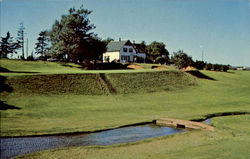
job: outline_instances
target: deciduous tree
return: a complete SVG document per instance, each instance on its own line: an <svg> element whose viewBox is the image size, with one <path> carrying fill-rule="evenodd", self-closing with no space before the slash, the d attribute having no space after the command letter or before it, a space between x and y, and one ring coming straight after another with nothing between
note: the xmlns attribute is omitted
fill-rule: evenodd
<svg viewBox="0 0 250 159"><path fill-rule="evenodd" d="M171 58L171 62L173 62L179 69L184 68L188 66L191 66L193 63L192 57L188 56L183 50L179 50L179 51L173 53L173 56Z"/></svg>
<svg viewBox="0 0 250 159"><path fill-rule="evenodd" d="M147 57L152 60L155 61L157 57L162 57L168 59L169 59L169 53L167 49L165 48L165 44L161 42L153 41L155 42L150 43L152 44L147 45L146 49L147 51Z"/></svg>

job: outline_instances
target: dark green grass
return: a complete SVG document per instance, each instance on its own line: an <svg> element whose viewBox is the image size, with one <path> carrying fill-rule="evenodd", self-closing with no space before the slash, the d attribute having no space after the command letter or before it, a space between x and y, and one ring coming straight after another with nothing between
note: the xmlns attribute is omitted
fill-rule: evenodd
<svg viewBox="0 0 250 159"><path fill-rule="evenodd" d="M196 84L195 79L185 73L178 71L159 71L161 72L122 73L114 74L116 73L102 74L102 75L107 77L108 81L102 79L99 73L86 74L55 74L39 75L17 76L8 76L5 82L9 87L13 88L13 92L10 94L23 95L58 95L62 94L93 95L107 95L113 92L109 87L113 87L119 94L136 93L144 93L162 91L166 91L173 90Z"/></svg>
<svg viewBox="0 0 250 159"><path fill-rule="evenodd" d="M56 74L54 75L38 75L22 76L18 76L8 77L8 79L5 83L11 87L13 88L13 92L10 94L25 95L53 95L68 94L95 95L99 95L108 94L108 90L104 82L99 78L98 74Z"/></svg>
<svg viewBox="0 0 250 159"><path fill-rule="evenodd" d="M163 71L159 72L151 72L135 73L125 74L127 73L107 74L107 76L113 86L120 94L137 93L146 93L151 92L168 91L175 90L180 88L184 88L184 87L196 85L196 81L193 77L189 76L185 73L180 71Z"/></svg>

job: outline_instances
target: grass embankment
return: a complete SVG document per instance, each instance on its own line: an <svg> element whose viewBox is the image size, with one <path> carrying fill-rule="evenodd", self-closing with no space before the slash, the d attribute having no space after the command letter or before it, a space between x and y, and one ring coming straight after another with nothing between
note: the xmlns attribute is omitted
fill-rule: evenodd
<svg viewBox="0 0 250 159"><path fill-rule="evenodd" d="M113 159L117 158L124 159L133 158L142 159L146 158L159 159L163 159L167 158L176 159L182 158L189 159L226 159L248 159L250 155L249 147L250 149L250 115L243 116L236 116L218 117L213 119L212 123L215 127L215 132L205 131L193 131L175 135L150 139L138 142L132 143L109 146L93 146L85 147L81 146L54 150L48 150L20 157L19 158L67 158L79 158L92 159L101 157L103 159Z"/></svg>
<svg viewBox="0 0 250 159"><path fill-rule="evenodd" d="M35 95L60 95L64 94L65 95L69 94L74 95L74 94L89 95L98 95L109 94L109 91L106 85L103 80L100 79L99 74L53 74L49 75L40 75L18 76L12 76L7 78L6 84L13 88L13 92L10 93L13 95L26 96Z"/></svg>
<svg viewBox="0 0 250 159"><path fill-rule="evenodd" d="M127 73L110 73L102 74L96 73L86 74L49 74L43 75L15 76L11 76L7 77L7 81L5 83L13 89L12 95L22 95L20 96L29 95L70 95L105 95L113 93L109 88L109 86L114 88L118 94L131 93L144 93L162 91L170 90L174 90L196 84L195 79L184 73L179 71L159 71L148 73L149 72ZM101 76L101 75L105 77L105 81Z"/></svg>
<svg viewBox="0 0 250 159"><path fill-rule="evenodd" d="M70 93L62 95L58 95L52 94L48 95L32 93L33 94L15 94L15 91L8 96L0 98L7 104L21 109L10 109L1 111L1 136L12 136L61 133L66 132L90 131L118 127L118 126L135 123L142 122L165 117L184 119L196 119L204 115L214 113L231 111L250 111L250 87L249 82L250 76L250 72L238 71L231 73L215 72L203 71L203 73L217 80L216 81L208 80L197 80L198 85L194 87L188 87L184 89L178 89L171 91L166 91L150 93L124 94L107 96L103 95L95 96L74 94Z"/></svg>
<svg viewBox="0 0 250 159"><path fill-rule="evenodd" d="M182 72L178 71L163 71L161 72L153 72L137 73L129 74L127 73L107 74L107 76L114 88L118 90L118 92L122 94L135 93L140 93L157 92L164 91L175 90L179 88L184 88L188 86L195 85L196 83L195 79L192 77Z"/></svg>
<svg viewBox="0 0 250 159"><path fill-rule="evenodd" d="M11 64L12 61L6 61L10 64L4 67L14 72L4 73L0 74L5 77L1 79L6 89L11 86L15 90L7 95L5 92L1 98L6 103L8 110L1 110L1 136L16 136L27 135L50 134L67 132L90 131L117 127L123 125L147 121L164 117L184 119L196 119L208 114L222 112L245 111L250 112L250 71L234 71L230 73L206 71L201 71L207 76L216 80L199 79L190 81L198 84L194 87L188 87L190 80L190 76L182 73L174 76L175 71L165 72L152 70L134 70L88 71L85 72L76 68L63 66L59 63L44 63L50 68L43 68L43 63L37 62L42 67L37 69L36 62L33 63L34 67L25 69L24 65L17 66ZM90 158L97 158L100 156L107 158L182 158L183 156L191 158L219 158L247 158L249 155L249 116L240 116L236 117L214 118L213 123L216 127L216 132L195 131L168 137L164 137L121 146L97 147L87 147L89 148L78 147L56 151L50 150L31 157L52 158L79 158L80 155ZM111 84L121 94L115 95L83 95L86 93L79 94L68 88L71 82L75 83L74 88L80 90L86 86L77 87L76 83L90 87L95 84L93 93L100 89L97 80L93 80L97 83L88 84L88 80L100 79L96 73L104 73ZM173 91L166 91L171 83L164 85L165 82L175 81L179 79L179 75L188 81L180 81L176 83L176 89L170 89ZM15 71L38 71L34 77L31 73L14 73ZM154 91L159 89L161 92L143 93L142 85L146 88L148 92ZM61 67L61 71L53 70L53 65L58 65L54 67ZM127 76L124 74L110 74L113 73L132 73ZM74 69L74 71L64 71L68 69ZM50 75L59 73L60 76ZM81 74L86 72L95 74ZM139 92L130 94L135 90ZM170 73L173 78L170 78L168 73ZM177 85L182 85L181 90ZM143 84L137 81L145 81ZM51 90L57 89L56 93ZM76 73L79 75L72 75L72 73ZM56 78L63 79L62 82ZM65 77L65 73L70 73ZM132 85L136 86L134 90ZM154 80L150 80L153 76ZM158 81L157 85L154 81ZM28 88L29 84L32 88ZM42 73L45 75L38 75Z"/></svg>

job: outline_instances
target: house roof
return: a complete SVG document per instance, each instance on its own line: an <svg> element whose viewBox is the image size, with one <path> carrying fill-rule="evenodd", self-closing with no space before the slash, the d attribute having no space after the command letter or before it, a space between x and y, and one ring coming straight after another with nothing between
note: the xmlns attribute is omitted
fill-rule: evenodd
<svg viewBox="0 0 250 159"><path fill-rule="evenodd" d="M126 40L122 41L110 41L112 42L108 43L107 48L107 52L118 51L126 44L128 45L132 45L130 41L129 40Z"/></svg>
<svg viewBox="0 0 250 159"><path fill-rule="evenodd" d="M137 53L146 53L146 50L140 45L142 44L137 44L135 43L133 44L135 48Z"/></svg>

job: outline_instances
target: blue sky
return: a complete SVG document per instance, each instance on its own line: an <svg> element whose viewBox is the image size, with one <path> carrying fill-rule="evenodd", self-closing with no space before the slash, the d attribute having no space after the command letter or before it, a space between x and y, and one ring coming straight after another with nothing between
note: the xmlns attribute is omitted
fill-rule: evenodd
<svg viewBox="0 0 250 159"><path fill-rule="evenodd" d="M25 36L29 41L29 54L34 48L39 32L43 30L49 30L57 18L59 20L62 14L67 14L69 8L74 7L79 8L82 3L85 8L93 11L89 17L91 22L96 26L95 32L100 37L104 39L108 37L118 40L119 37L133 41L140 42L143 40L148 44L154 41L164 42L167 48L171 54L177 50L181 49L196 60L201 60L202 54L202 50L204 50L204 60L213 63L228 64L240 66L250 66L250 9L249 0L3 0L1 3L1 36L5 36L7 31L10 31L11 35L16 37L20 21L24 23L26 35Z"/></svg>

